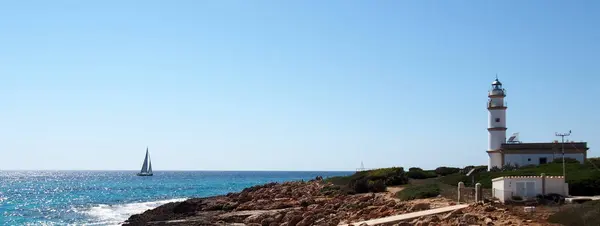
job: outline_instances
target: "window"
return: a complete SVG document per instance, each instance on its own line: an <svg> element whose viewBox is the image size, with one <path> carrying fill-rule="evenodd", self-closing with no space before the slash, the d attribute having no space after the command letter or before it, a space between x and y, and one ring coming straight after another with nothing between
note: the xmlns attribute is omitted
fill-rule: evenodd
<svg viewBox="0 0 600 226"><path fill-rule="evenodd" d="M495 121L496 122L500 122L500 118L496 118Z"/></svg>
<svg viewBox="0 0 600 226"><path fill-rule="evenodd" d="M531 158L528 158L528 161L531 161Z"/></svg>
<svg viewBox="0 0 600 226"><path fill-rule="evenodd" d="M541 158L539 158L539 164L546 164L547 162L547 158L545 157Z"/></svg>

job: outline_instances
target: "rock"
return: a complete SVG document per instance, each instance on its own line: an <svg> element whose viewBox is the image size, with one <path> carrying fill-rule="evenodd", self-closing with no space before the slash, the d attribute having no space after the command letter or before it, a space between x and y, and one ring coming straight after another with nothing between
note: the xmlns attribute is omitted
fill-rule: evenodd
<svg viewBox="0 0 600 226"><path fill-rule="evenodd" d="M359 198L360 203L361 202L365 202L370 200L373 198L370 196L366 195Z"/></svg>
<svg viewBox="0 0 600 226"><path fill-rule="evenodd" d="M465 213L462 218L462 222L469 224L477 224L479 220L479 216L471 213Z"/></svg>
<svg viewBox="0 0 600 226"><path fill-rule="evenodd" d="M414 205L410 208L410 211L414 212L415 211L419 211L426 210L430 209L430 203L418 203Z"/></svg>
<svg viewBox="0 0 600 226"><path fill-rule="evenodd" d="M485 212L491 212L496 211L496 208L492 206L486 206L484 209Z"/></svg>
<svg viewBox="0 0 600 226"><path fill-rule="evenodd" d="M244 221L245 224L256 223L261 223L261 221L262 221L264 217L262 215L256 214L257 215L252 215L246 218Z"/></svg>
<svg viewBox="0 0 600 226"><path fill-rule="evenodd" d="M173 212L176 213L183 214L187 214L194 213L200 209L200 203L202 202L199 202L191 200L187 200L178 204L173 208Z"/></svg>
<svg viewBox="0 0 600 226"><path fill-rule="evenodd" d="M423 221L419 221L414 225L417 226L429 226L430 224L429 222Z"/></svg>
<svg viewBox="0 0 600 226"><path fill-rule="evenodd" d="M299 222L303 220L302 216L300 215L294 215L289 217L289 219L287 215L284 218L285 223L286 223L291 226L296 226Z"/></svg>
<svg viewBox="0 0 600 226"><path fill-rule="evenodd" d="M388 202L386 206L392 208L393 208L397 205L395 201L392 200Z"/></svg>
<svg viewBox="0 0 600 226"><path fill-rule="evenodd" d="M487 225L494 225L493 220L494 219L489 218L488 216L486 219L485 217L484 223Z"/></svg>
<svg viewBox="0 0 600 226"><path fill-rule="evenodd" d="M362 223L358 226L370 226L366 223Z"/></svg>
<svg viewBox="0 0 600 226"><path fill-rule="evenodd" d="M409 223L407 222L401 222L396 225L397 226L413 226Z"/></svg>
<svg viewBox="0 0 600 226"><path fill-rule="evenodd" d="M272 223L279 223L274 221L276 220L273 218L269 218L271 217L267 218L266 218L261 221L261 225L264 226L268 226Z"/></svg>
<svg viewBox="0 0 600 226"><path fill-rule="evenodd" d="M461 209L457 209L457 210L452 211L444 216L442 219L443 220L445 220L456 217L457 216L460 214L462 214L462 210Z"/></svg>
<svg viewBox="0 0 600 226"><path fill-rule="evenodd" d="M423 221L427 222L432 223L440 222L440 218L436 215L431 215L424 218L426 219Z"/></svg>

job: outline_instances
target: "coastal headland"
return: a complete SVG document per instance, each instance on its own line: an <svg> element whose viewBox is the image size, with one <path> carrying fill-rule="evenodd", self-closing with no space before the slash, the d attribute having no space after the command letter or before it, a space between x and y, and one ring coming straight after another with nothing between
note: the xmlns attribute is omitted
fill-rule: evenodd
<svg viewBox="0 0 600 226"><path fill-rule="evenodd" d="M398 172L405 176L403 170L384 171L391 174L384 175L380 172L370 173L358 173L350 177L354 181L348 187L333 183L344 180L340 178L323 179L319 177L310 181L300 181L280 183L271 183L247 188L240 192L205 198L194 198L181 202L169 203L142 213L131 216L123 225L282 225L287 226L330 225L351 224L362 221L432 209L457 205L456 200L449 196L445 197L443 191L410 198L412 192L402 192L411 190L413 185L396 177ZM557 225L547 222L548 217L553 213L540 210L535 213L525 213L522 206L505 206L499 203L489 202L485 204L471 204L466 208L444 213L424 216L384 225ZM356 192L361 186L359 181L367 180L366 192ZM379 185L383 185L383 191L378 191ZM416 190L424 191L428 188L422 187ZM374 180L378 175L383 181ZM430 185L438 189L438 185ZM393 185L398 183L403 185Z"/></svg>

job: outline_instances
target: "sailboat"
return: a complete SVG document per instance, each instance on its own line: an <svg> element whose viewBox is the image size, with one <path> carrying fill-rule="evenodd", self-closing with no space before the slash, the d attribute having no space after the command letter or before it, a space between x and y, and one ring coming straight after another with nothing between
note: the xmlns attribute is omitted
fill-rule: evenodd
<svg viewBox="0 0 600 226"><path fill-rule="evenodd" d="M148 148L146 150L146 154L144 160L141 170L138 174L137 172L137 176L153 176L152 167L150 158Z"/></svg>

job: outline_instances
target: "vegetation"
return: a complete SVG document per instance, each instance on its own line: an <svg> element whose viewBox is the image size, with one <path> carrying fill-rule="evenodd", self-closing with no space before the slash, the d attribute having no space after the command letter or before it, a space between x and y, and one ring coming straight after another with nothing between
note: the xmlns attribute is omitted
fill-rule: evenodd
<svg viewBox="0 0 600 226"><path fill-rule="evenodd" d="M564 208L560 211L550 216L548 220L553 223L570 226L595 226L600 225L600 207L600 201L590 201L580 205L574 205L569 208Z"/></svg>
<svg viewBox="0 0 600 226"><path fill-rule="evenodd" d="M365 171L356 172L356 173L350 176L332 177L325 180L326 182L330 182L336 185L347 188L354 193L379 192L385 191L387 186L403 185L408 183L408 178L405 171L402 167L394 167L392 168L387 168Z"/></svg>
<svg viewBox="0 0 600 226"><path fill-rule="evenodd" d="M408 178L413 179L421 179L434 178L438 176L435 172L436 171L425 171L420 168L413 167L409 169L409 172L407 174Z"/></svg>
<svg viewBox="0 0 600 226"><path fill-rule="evenodd" d="M600 195L600 169L595 168L600 165L600 159L596 158L594 159L589 159L588 163L584 164L576 163L566 163L565 167L567 175L567 182L569 185L569 193L572 195ZM502 169L498 169L489 172L485 171L474 173L475 179L475 183L481 183L484 188L491 188L492 186L491 179L504 176L538 176L544 173L549 176L558 176L562 175L562 158L560 163L552 163L536 166L527 166L523 167L509 166ZM439 179L439 181L450 185L456 186L460 181L464 182L466 186L475 186L472 183L472 179L461 173L456 173L445 176Z"/></svg>
<svg viewBox="0 0 600 226"><path fill-rule="evenodd" d="M414 185L410 185L405 188L396 194L397 197L402 200L407 200L427 198L435 197L439 195L440 195L440 188L437 184L433 183L428 183L426 184Z"/></svg>
<svg viewBox="0 0 600 226"><path fill-rule="evenodd" d="M446 167L442 166L444 167L439 167L435 169L435 173L438 175L444 176L460 172L460 169L458 168L450 167Z"/></svg>
<svg viewBox="0 0 600 226"><path fill-rule="evenodd" d="M571 158L564 158L564 162L567 163L579 163L579 161L575 159ZM553 160L552 163L561 163L562 165L563 160L562 158L557 158Z"/></svg>
<svg viewBox="0 0 600 226"><path fill-rule="evenodd" d="M462 169L451 167L439 167L434 170L426 170L416 167L411 167L407 173L402 167L387 168L357 172L351 176L333 177L324 180L338 186L340 190L346 193L355 193L378 192L385 191L387 186L391 186L408 184L409 179L417 180L433 178L438 183L455 186L462 181L467 186L473 187L475 183L481 183L483 188L492 188L491 179L504 176L538 176L544 173L549 176L558 176L562 175L562 159L551 163L537 166L506 166L500 169L497 168L491 171L487 172L487 166L467 166ZM579 195L583 196L594 195L600 195L600 158L590 158L585 164L581 164L572 159L566 158L565 163L570 195ZM475 169L471 176L467 177L466 173L473 169ZM424 187L437 187L439 192L439 185L428 185ZM413 195L404 195L411 198ZM409 194L412 189L408 189ZM425 190L426 195L428 190Z"/></svg>

